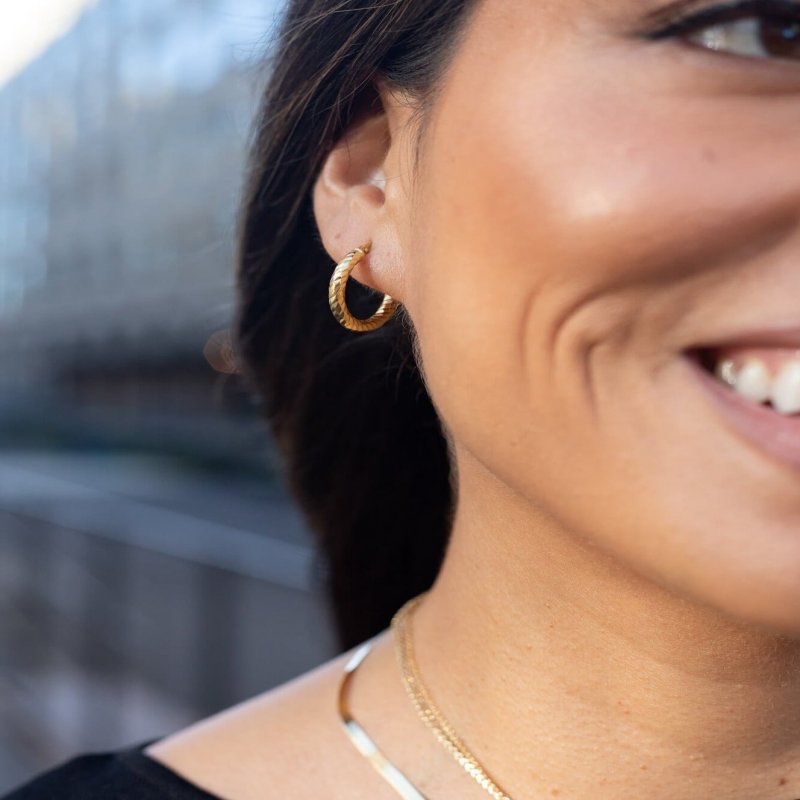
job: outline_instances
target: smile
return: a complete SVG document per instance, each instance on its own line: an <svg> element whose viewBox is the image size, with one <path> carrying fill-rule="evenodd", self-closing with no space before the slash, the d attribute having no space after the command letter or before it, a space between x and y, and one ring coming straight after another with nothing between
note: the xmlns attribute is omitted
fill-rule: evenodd
<svg viewBox="0 0 800 800"><path fill-rule="evenodd" d="M695 349L687 353L692 370L700 385L728 425L738 435L767 453L800 469L800 344L794 348L766 348L762 345L757 349L731 346Z"/></svg>
<svg viewBox="0 0 800 800"><path fill-rule="evenodd" d="M782 415L792 415L800 412L800 349L766 349L761 350L717 352L714 375L735 392L757 404L769 403L772 408Z"/></svg>

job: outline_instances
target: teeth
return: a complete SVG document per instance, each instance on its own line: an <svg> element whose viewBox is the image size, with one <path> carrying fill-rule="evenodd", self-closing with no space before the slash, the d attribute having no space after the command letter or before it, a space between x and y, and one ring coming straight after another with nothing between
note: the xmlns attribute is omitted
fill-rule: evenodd
<svg viewBox="0 0 800 800"><path fill-rule="evenodd" d="M783 414L794 414L800 411L800 360L795 359L785 364L779 372L773 382L771 396L773 407Z"/></svg>
<svg viewBox="0 0 800 800"><path fill-rule="evenodd" d="M750 359L739 370L734 388L740 394L757 403L762 403L771 399L772 387L772 380L766 365L758 359Z"/></svg>
<svg viewBox="0 0 800 800"><path fill-rule="evenodd" d="M716 366L715 372L715 376L732 387L734 387L736 383L736 374L734 360L727 358L719 361Z"/></svg>
<svg viewBox="0 0 800 800"><path fill-rule="evenodd" d="M786 415L797 414L800 410L800 354L784 364L773 379L765 363L758 358L750 358L737 369L733 359L727 358L721 359L716 365L714 372L715 376L739 394L756 403L765 403L769 401L777 412Z"/></svg>

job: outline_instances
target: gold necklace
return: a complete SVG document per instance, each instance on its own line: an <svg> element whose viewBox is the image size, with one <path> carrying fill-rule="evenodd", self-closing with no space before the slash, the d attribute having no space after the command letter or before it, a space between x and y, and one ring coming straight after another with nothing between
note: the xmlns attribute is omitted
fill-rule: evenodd
<svg viewBox="0 0 800 800"><path fill-rule="evenodd" d="M435 704L421 677L414 653L410 616L427 591L406 602L392 618L391 623L398 661L405 688L419 714L436 738L475 781L495 800L512 800L490 777ZM345 731L354 745L404 800L427 800L424 794L394 765L387 759L360 725L352 716L347 705L347 689L355 671L371 649L377 637L373 637L360 647L349 660L344 669L344 675L339 688L339 712Z"/></svg>
<svg viewBox="0 0 800 800"><path fill-rule="evenodd" d="M387 759L364 729L352 716L347 700L349 685L357 668L371 650L377 637L373 637L360 646L346 663L338 694L338 712L346 734L355 747L404 800L428 800L401 771Z"/></svg>
<svg viewBox="0 0 800 800"><path fill-rule="evenodd" d="M397 656L406 690L420 716L432 731L437 739L471 777L495 800L511 800L510 796L501 789L488 774L434 702L422 679L415 657L412 634L411 619L414 610L427 593L426 591L404 604L394 616L391 623L395 638Z"/></svg>

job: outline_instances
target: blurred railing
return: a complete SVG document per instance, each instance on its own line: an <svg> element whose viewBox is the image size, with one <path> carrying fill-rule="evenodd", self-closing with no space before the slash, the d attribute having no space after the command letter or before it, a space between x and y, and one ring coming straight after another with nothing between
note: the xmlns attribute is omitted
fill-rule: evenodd
<svg viewBox="0 0 800 800"><path fill-rule="evenodd" d="M111 748L159 737L298 675L334 654L335 648L317 585L309 537L298 514L278 488L174 471L166 461L132 456L7 452L0 455L0 793L45 768L78 752Z"/></svg>

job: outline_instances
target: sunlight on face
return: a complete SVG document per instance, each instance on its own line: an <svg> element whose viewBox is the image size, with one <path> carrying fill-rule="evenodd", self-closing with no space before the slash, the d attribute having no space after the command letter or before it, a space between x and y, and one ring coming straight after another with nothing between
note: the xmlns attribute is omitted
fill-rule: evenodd
<svg viewBox="0 0 800 800"><path fill-rule="evenodd" d="M724 11L705 0L701 19L674 21L682 1L647 0L483 0L462 41L425 132L424 164L404 243L408 276L403 301L416 327L429 391L456 444L461 474L490 475L553 526L596 545L639 573L737 617L800 633L800 452L795 421L736 400L747 422L725 414L735 399L696 358L703 347L716 365L722 353L716 342L781 367L800 338L797 298L800 287L800 149L800 51L795 17ZM713 49L695 43L713 31ZM506 544L516 554L529 544L524 540ZM779 342L776 326L795 329ZM692 43L676 34L692 30Z"/></svg>

